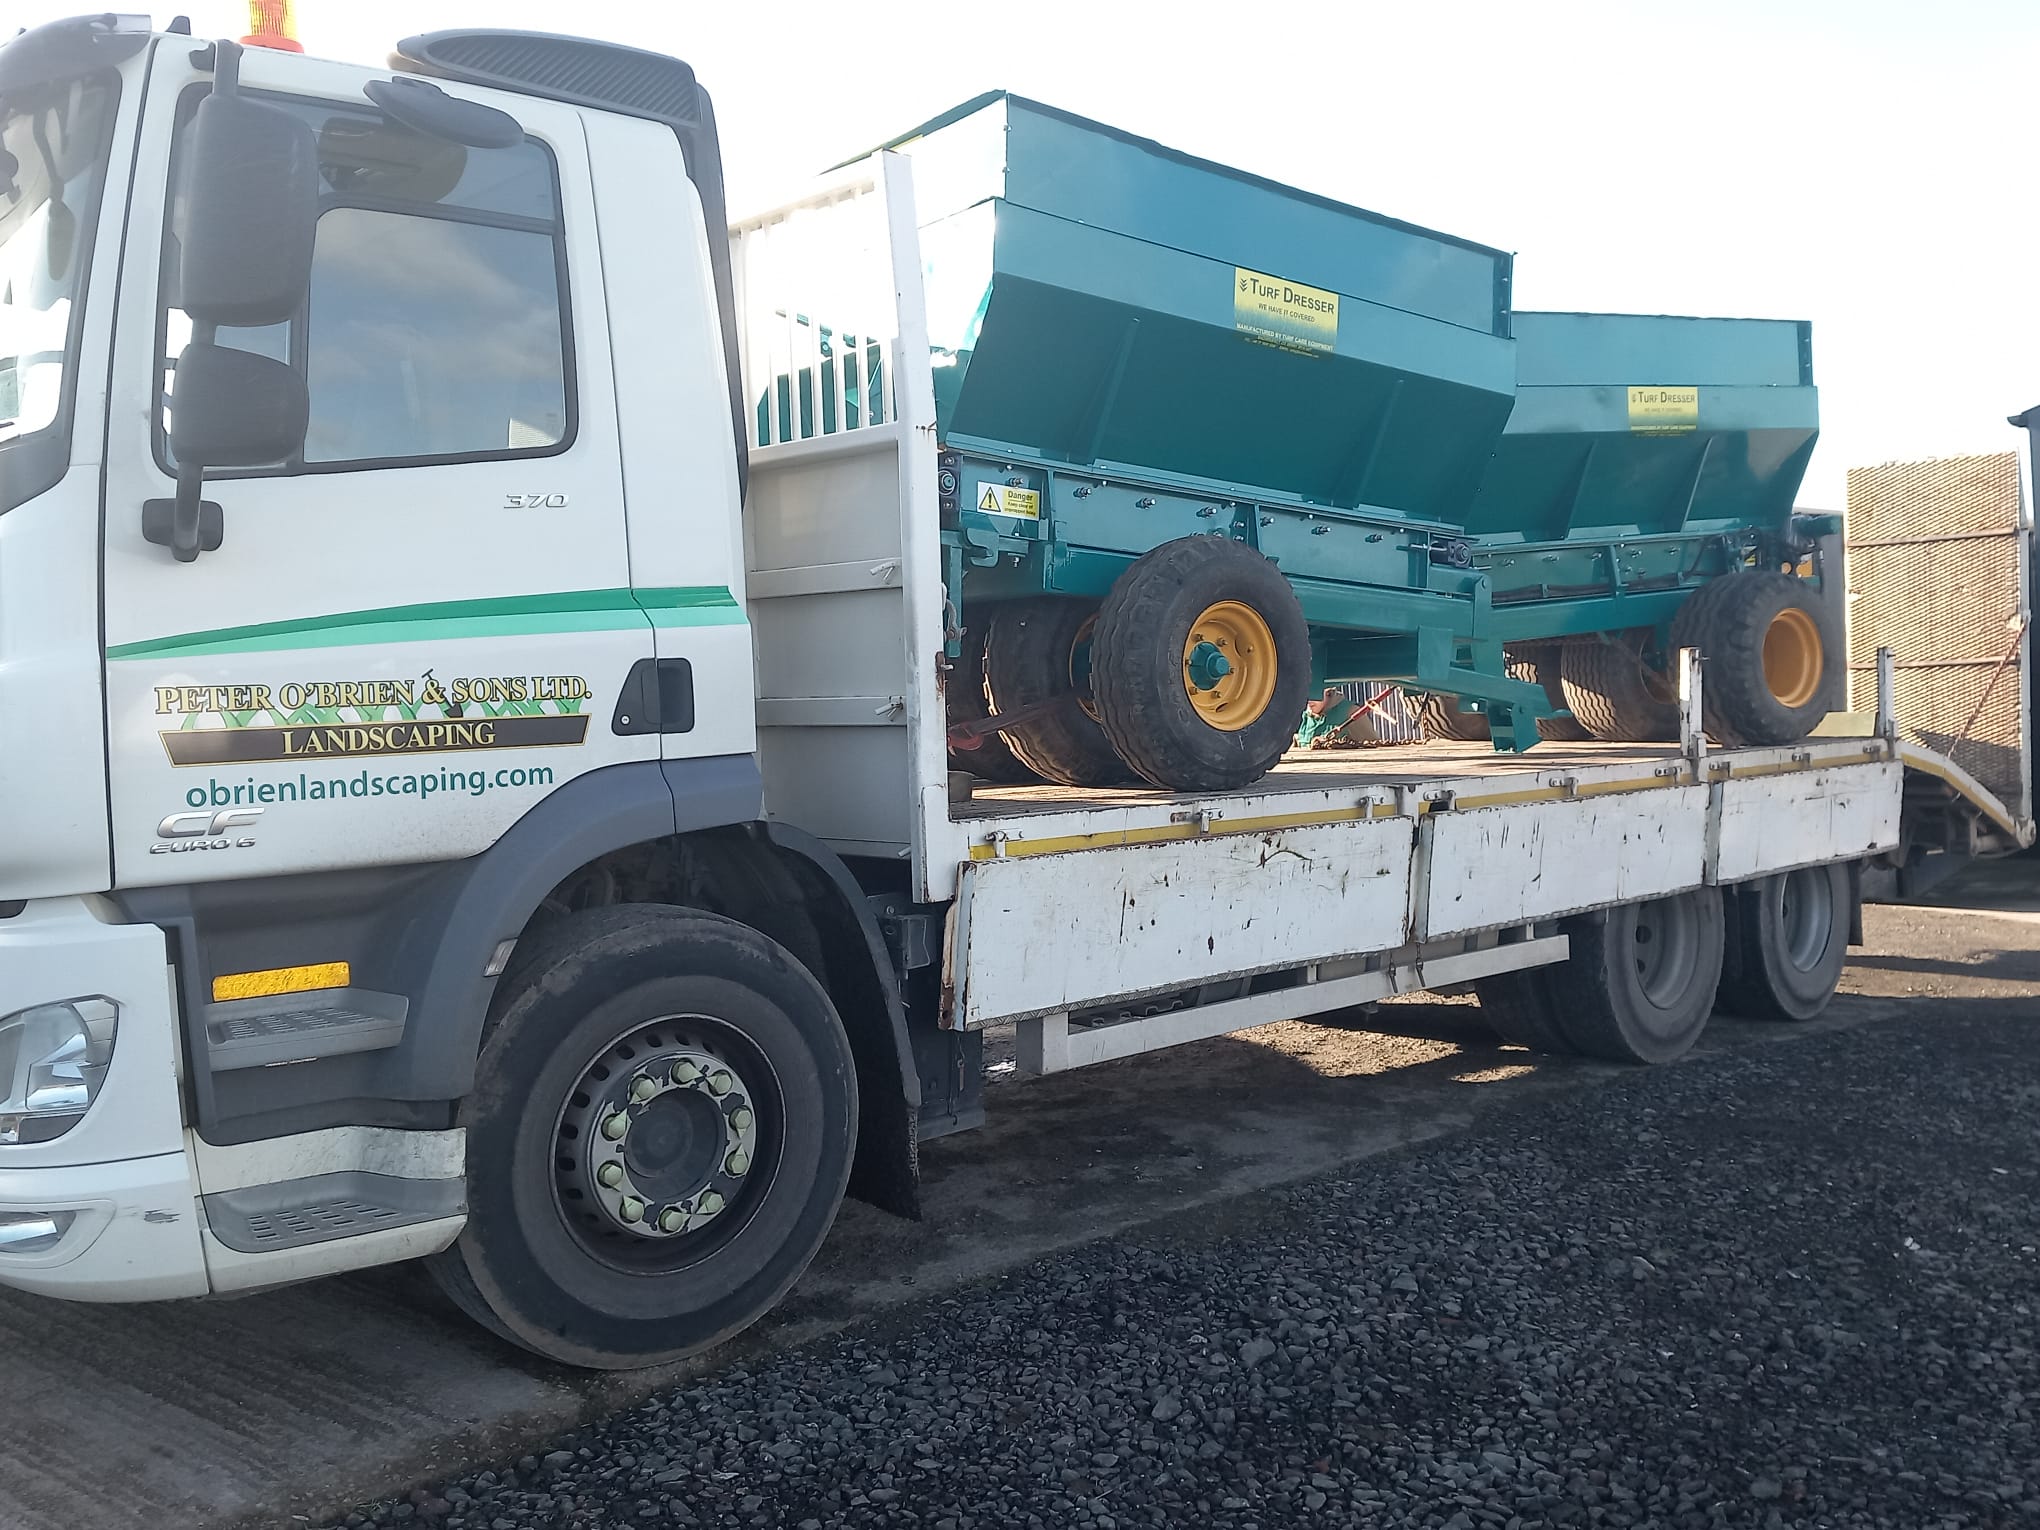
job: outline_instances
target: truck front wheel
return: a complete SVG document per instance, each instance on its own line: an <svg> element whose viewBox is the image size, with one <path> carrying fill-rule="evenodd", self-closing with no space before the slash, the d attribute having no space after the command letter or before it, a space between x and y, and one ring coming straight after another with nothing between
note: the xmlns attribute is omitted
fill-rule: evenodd
<svg viewBox="0 0 2040 1530"><path fill-rule="evenodd" d="M857 1111L855 1065L841 1021L816 978L783 947L738 922L680 907L644 905L578 911L538 934L497 993L472 1090L460 1111L467 1138L469 1222L455 1245L429 1262L439 1285L471 1316L519 1346L568 1365L610 1369L648 1365L695 1353L739 1331L774 1306L816 1253L841 1203L853 1154Z"/></svg>

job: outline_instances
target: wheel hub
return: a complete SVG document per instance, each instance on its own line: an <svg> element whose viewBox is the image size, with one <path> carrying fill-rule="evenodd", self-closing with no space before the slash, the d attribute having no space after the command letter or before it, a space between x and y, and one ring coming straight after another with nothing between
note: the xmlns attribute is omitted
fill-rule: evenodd
<svg viewBox="0 0 2040 1530"><path fill-rule="evenodd" d="M673 1040L658 1048L635 1055L629 1068L612 1067L606 1054L584 1072L562 1117L556 1159L566 1186L584 1204L592 1203L606 1223L640 1238L669 1239L705 1227L728 1209L756 1160L758 1126L751 1088L728 1061L698 1046Z"/></svg>
<svg viewBox="0 0 2040 1530"><path fill-rule="evenodd" d="M1232 664L1221 648L1209 641L1197 642L1185 663L1190 683L1196 690L1209 691L1215 688L1220 680L1232 673Z"/></svg>
<svg viewBox="0 0 2040 1530"><path fill-rule="evenodd" d="M1798 972L1812 972L1826 956L1835 915L1833 893L1826 867L1797 870L1778 879L1779 921L1784 956Z"/></svg>
<svg viewBox="0 0 2040 1530"><path fill-rule="evenodd" d="M1808 613L1790 605L1777 613L1766 628L1762 642L1761 662L1766 686L1779 704L1793 709L1808 704L1818 691L1823 670L1821 641L1818 625Z"/></svg>
<svg viewBox="0 0 2040 1530"><path fill-rule="evenodd" d="M1650 902L1639 909L1634 930L1634 963L1640 987L1651 1004L1660 1008L1675 1006L1686 992L1698 960L1699 928L1698 914L1691 895L1680 895Z"/></svg>
<svg viewBox="0 0 2040 1530"><path fill-rule="evenodd" d="M1258 611L1243 601L1225 600L1210 604L1191 625L1182 654L1184 690L1201 720L1218 731L1235 732L1248 728L1266 712L1276 692L1278 663L1272 630Z"/></svg>

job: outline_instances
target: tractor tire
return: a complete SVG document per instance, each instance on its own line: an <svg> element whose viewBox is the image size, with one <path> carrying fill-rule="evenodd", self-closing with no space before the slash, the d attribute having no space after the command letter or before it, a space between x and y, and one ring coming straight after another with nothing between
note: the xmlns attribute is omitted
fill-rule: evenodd
<svg viewBox="0 0 2040 1530"><path fill-rule="evenodd" d="M1721 984L1721 1008L1731 1013L1754 1019L1794 1022L1815 1018L1827 1005L1838 986L1846 959L1853 893L1847 865L1838 863L1785 872L1726 891L1727 952Z"/></svg>
<svg viewBox="0 0 2040 1530"><path fill-rule="evenodd" d="M1017 761L1048 782L1071 787L1111 787L1141 784L1133 771L1118 757L1096 719L1088 681L1097 609L1085 600L1045 597L1002 604L992 614L986 637L984 668L988 704L997 714L1063 696L1069 704L1000 734Z"/></svg>
<svg viewBox="0 0 2040 1530"><path fill-rule="evenodd" d="M1459 698L1450 694L1431 693L1424 696L1418 708L1418 718L1425 739L1464 742L1484 742L1490 740L1490 724L1485 714L1460 710Z"/></svg>
<svg viewBox="0 0 2040 1530"><path fill-rule="evenodd" d="M1120 758L1153 785L1178 791L1218 791L1241 787L1264 776L1289 748L1305 707L1312 672L1309 633L1297 595L1271 559L1226 536L1202 535L1172 541L1143 555L1122 573L1099 610L1090 675L1100 724Z"/></svg>
<svg viewBox="0 0 2040 1530"><path fill-rule="evenodd" d="M1830 669L1839 661L1840 647L1829 616L1806 581L1777 571L1732 575L1719 581L1720 593L1674 628L1674 640L1699 647L1706 662L1702 692L1704 726L1719 742L1732 747L1776 747L1806 738L1826 715ZM1708 592L1704 590L1687 603L1690 612Z"/></svg>
<svg viewBox="0 0 2040 1530"><path fill-rule="evenodd" d="M980 721L992 714L985 679L986 623L981 619L962 633L962 652L949 671L945 695L946 723L951 726ZM1001 733L985 735L974 749L949 748L948 769L965 772L995 785L1028 784L1041 779L1017 758Z"/></svg>
<svg viewBox="0 0 2040 1530"><path fill-rule="evenodd" d="M1568 708L1561 672L1561 649L1544 649L1536 655L1510 659L1505 669L1510 678L1541 686L1553 707ZM1594 737L1575 717L1538 719L1537 730L1540 739L1549 742L1579 742Z"/></svg>
<svg viewBox="0 0 2040 1530"><path fill-rule="evenodd" d="M1558 1020L1572 1044L1583 1054L1612 1061L1654 1065L1675 1061L1696 1043L1713 1009L1723 965L1725 939L1723 902L1717 889L1705 886L1664 898L1622 905L1565 923L1572 954L1566 962L1550 968L1549 982Z"/></svg>
<svg viewBox="0 0 2040 1530"><path fill-rule="evenodd" d="M1677 651L1689 647L1698 650L1704 663L1707 647L1705 635L1713 610L1736 588L1735 569L1701 586L1678 610L1671 626L1670 643L1675 677ZM1730 746L1735 742L1717 737L1715 742ZM1703 702L1705 688L1703 666ZM1707 727L1703 714L1703 729Z"/></svg>
<svg viewBox="0 0 2040 1530"><path fill-rule="evenodd" d="M1648 635L1640 631L1609 634L1604 640L1569 643L1561 651L1561 682L1565 703L1577 723L1595 740L1636 743L1674 741L1678 736L1679 712L1675 684L1646 664L1642 653Z"/></svg>

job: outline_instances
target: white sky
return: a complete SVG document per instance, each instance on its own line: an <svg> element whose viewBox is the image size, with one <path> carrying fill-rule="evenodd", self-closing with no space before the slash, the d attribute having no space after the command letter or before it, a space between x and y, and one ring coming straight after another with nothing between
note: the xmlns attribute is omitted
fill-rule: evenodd
<svg viewBox="0 0 2040 1530"><path fill-rule="evenodd" d="M740 209L983 90L1002 86L1200 155L1515 252L1518 307L1810 318L1824 429L1801 504L1840 508L1848 466L2018 447L2003 417L2040 399L2040 0L1728 0L1679 4L1576 0L1293 0L1262 6L1012 0L1000 5L922 0L560 6L529 0L297 0L300 36L311 53L377 64L400 35L464 25L524 27L612 38L686 58L716 100L733 206ZM246 7L203 0L188 6L200 35L239 35ZM6 0L0 25L32 24L85 5Z"/></svg>

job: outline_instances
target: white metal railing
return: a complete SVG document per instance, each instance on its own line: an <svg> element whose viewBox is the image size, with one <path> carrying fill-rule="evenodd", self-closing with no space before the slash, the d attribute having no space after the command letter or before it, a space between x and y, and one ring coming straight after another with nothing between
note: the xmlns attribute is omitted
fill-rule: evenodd
<svg viewBox="0 0 2040 1530"><path fill-rule="evenodd" d="M742 372L752 446L764 447L880 426L898 418L894 354L899 335L899 295L894 281L892 239L879 180L881 161L876 157L837 172L799 199L731 224L730 233Z"/></svg>

